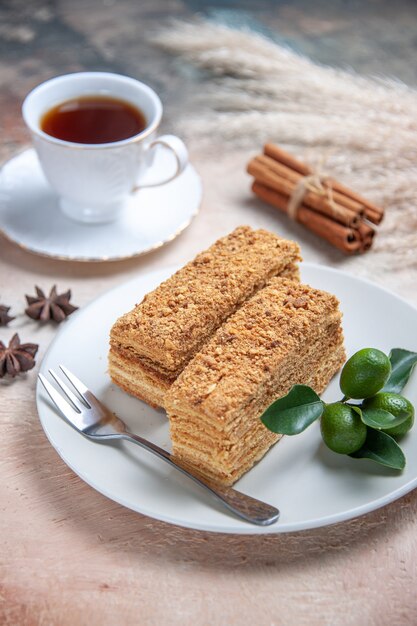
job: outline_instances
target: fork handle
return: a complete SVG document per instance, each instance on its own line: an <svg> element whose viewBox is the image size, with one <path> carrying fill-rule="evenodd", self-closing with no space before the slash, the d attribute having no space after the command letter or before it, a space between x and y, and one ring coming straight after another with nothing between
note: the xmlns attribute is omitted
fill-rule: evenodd
<svg viewBox="0 0 417 626"><path fill-rule="evenodd" d="M246 521L258 525L265 526L270 525L278 520L280 513L278 509L268 504L244 494L230 487L226 487L220 486L180 465L169 452L133 433L123 433L120 437L137 444L167 462L170 466L175 468L199 485L207 490L219 501L235 514Z"/></svg>

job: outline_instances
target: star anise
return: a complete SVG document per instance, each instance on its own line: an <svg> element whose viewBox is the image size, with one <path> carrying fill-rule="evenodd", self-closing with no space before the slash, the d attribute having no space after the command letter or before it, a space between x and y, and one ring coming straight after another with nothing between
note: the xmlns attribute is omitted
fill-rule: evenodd
<svg viewBox="0 0 417 626"><path fill-rule="evenodd" d="M38 350L38 345L31 343L21 344L20 341L19 335L15 333L9 343L8 347L0 340L0 379L7 375L14 377L33 368L35 364L35 360L34 358Z"/></svg>
<svg viewBox="0 0 417 626"><path fill-rule="evenodd" d="M58 323L61 322L78 308L69 303L71 296L71 290L59 295L55 284L50 291L49 296L46 296L42 289L37 286L35 288L37 295L36 297L25 295L26 299L29 306L25 309L25 313L31 318L45 322L51 319Z"/></svg>
<svg viewBox="0 0 417 626"><path fill-rule="evenodd" d="M16 318L11 316L7 314L9 313L10 307L3 305L0 304L0 326L5 326L11 321L15 319Z"/></svg>

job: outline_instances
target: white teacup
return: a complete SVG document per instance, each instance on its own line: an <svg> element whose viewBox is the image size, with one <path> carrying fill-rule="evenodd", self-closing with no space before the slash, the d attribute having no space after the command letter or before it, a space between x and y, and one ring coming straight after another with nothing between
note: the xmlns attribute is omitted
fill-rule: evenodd
<svg viewBox="0 0 417 626"><path fill-rule="evenodd" d="M57 77L42 83L30 92L24 101L22 111L24 120L30 131L44 173L51 186L58 194L61 209L69 217L78 221L94 223L109 222L116 218L132 192L139 187L155 186L163 184L179 175L188 163L187 149L180 139L172 135L155 136L162 117L162 105L158 96L150 87L135 79L117 74L101 72L82 72ZM43 132L40 125L43 115L55 106L67 100L90 95L97 95L115 97L126 101L135 106L144 114L147 123L145 129L137 135L113 143L89 144L75 143L58 139ZM152 165L154 152L152 148L158 144L173 152L176 158L176 169L164 180L148 182L143 178Z"/></svg>

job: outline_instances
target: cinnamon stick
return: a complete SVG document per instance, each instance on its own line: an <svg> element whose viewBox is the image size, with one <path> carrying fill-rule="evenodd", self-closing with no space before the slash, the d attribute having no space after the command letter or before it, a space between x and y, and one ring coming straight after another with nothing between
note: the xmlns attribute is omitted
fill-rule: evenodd
<svg viewBox="0 0 417 626"><path fill-rule="evenodd" d="M308 165L302 162L297 159L292 155L288 153L280 147L275 144L267 143L264 147L264 154L287 166L292 169L296 171L304 176L306 176L312 173L312 171Z"/></svg>
<svg viewBox="0 0 417 626"><path fill-rule="evenodd" d="M360 236L358 231L336 222L327 216L317 212L307 206L303 203L300 207L297 213L296 220L304 225L313 232L323 238L336 247L346 253L351 254L357 253L361 250L362 244ZM287 195L280 193L264 184L255 181L252 186L252 191L261 199L286 213L287 211L288 199Z"/></svg>
<svg viewBox="0 0 417 626"><path fill-rule="evenodd" d="M374 224L379 225L384 217L384 210L369 201L350 189L346 187L338 181L330 177L329 182L332 186L333 189L346 196L361 203L365 208L365 215L368 220Z"/></svg>
<svg viewBox="0 0 417 626"><path fill-rule="evenodd" d="M328 181L333 190L361 204L365 207L365 215L368 220L377 225L382 221L384 213L382 209L376 205L360 195L346 187L331 177ZM306 164L300 161L277 145L268 142L264 147L264 154L304 176L312 174L312 169Z"/></svg>
<svg viewBox="0 0 417 626"><path fill-rule="evenodd" d="M372 238L366 238L362 240L362 245L360 251L361 253L368 251L371 247L373 242Z"/></svg>
<svg viewBox="0 0 417 626"><path fill-rule="evenodd" d="M375 233L374 229L367 224L363 222L361 222L358 227L358 231L362 242L361 248L361 252L364 252L370 249L372 245Z"/></svg>
<svg viewBox="0 0 417 626"><path fill-rule="evenodd" d="M326 196L321 196L307 190L303 199L303 204L320 213L327 216L344 225L350 227L356 227L359 222L359 218L357 214L348 207L344 207L336 202L330 203ZM255 177L256 181L278 192L287 196L287 206L288 204L288 198L293 194L296 184L289 179L268 168L256 157L249 162L247 169L248 173Z"/></svg>
<svg viewBox="0 0 417 626"><path fill-rule="evenodd" d="M362 238L370 238L372 239L374 237L375 233L374 229L367 224L363 222L360 222L358 226L358 230Z"/></svg>

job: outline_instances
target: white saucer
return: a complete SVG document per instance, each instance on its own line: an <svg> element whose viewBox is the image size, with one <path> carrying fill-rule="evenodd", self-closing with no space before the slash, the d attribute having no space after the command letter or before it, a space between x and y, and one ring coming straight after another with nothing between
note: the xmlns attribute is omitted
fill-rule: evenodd
<svg viewBox="0 0 417 626"><path fill-rule="evenodd" d="M88 261L108 261L128 258L146 253L159 247L172 240L186 228L199 210L202 194L201 179L190 164L179 177L167 184L152 188L140 190L131 196L125 209L116 222L97 225L77 223L63 215L58 206L58 198L45 179L34 149L28 149L7 162L0 171L0 231L10 240L27 250L45 256L67 260ZM162 178L173 169L172 158L164 149L157 149L152 170L156 178Z"/></svg>

